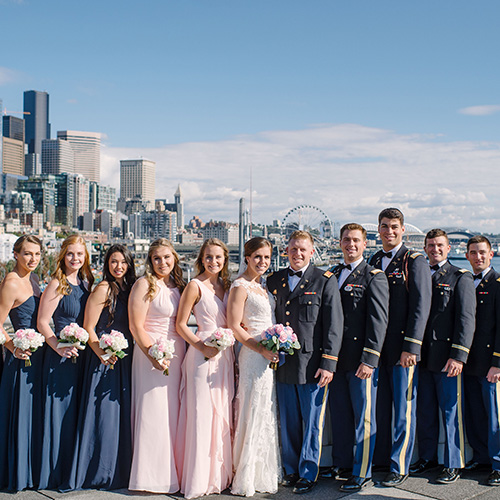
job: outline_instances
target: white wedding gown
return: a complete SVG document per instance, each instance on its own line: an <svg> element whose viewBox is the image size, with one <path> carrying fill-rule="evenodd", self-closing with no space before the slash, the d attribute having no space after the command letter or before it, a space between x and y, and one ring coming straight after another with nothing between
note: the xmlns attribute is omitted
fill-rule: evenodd
<svg viewBox="0 0 500 500"><path fill-rule="evenodd" d="M269 368L269 361L259 354L243 345L240 351L238 360L239 368L239 380L235 405L235 433L233 447L233 463L234 475L231 491L233 495L252 496L255 492L268 493L277 493L280 474L280 468L275 381L275 371ZM238 278L231 287L243 286L248 294L244 309L243 324L250 335L259 342L262 332L273 324L271 306L266 291L258 284L249 282L243 278Z"/></svg>

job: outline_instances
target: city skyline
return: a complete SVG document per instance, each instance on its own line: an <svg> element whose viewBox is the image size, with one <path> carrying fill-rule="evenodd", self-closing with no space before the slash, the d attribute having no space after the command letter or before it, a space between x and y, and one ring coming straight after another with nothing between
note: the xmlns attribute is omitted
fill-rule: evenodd
<svg viewBox="0 0 500 500"><path fill-rule="evenodd" d="M237 3L219 0L208 5L197 1L142 4L130 1L73 5L62 11L53 0L43 2L1 0L0 5L7 38L23 25L23 37L5 52L0 70L0 96L7 110L22 110L22 93L30 88L49 92L51 130L90 130L102 133L101 182L119 188L119 160L141 156L157 162L156 198L165 198L181 183L184 193L186 218L237 220L239 197L249 198L250 170L253 178L253 221L269 223L301 203L317 205L336 221L374 222L380 209L393 204L403 209L408 220L419 227L460 226L483 232L500 232L500 197L496 191L497 170L500 159L500 98L498 94L500 70L496 61L499 33L495 25L500 13L498 1L486 0L477 5L464 0L410 3L391 0L350 2L317 0L314 4L296 1ZM47 37L37 36L40 23L44 24ZM141 38L130 35L142 31L148 35ZM117 6L121 6L118 24L116 20ZM87 34L96 33L90 43ZM66 44L55 44L64 37Z"/></svg>

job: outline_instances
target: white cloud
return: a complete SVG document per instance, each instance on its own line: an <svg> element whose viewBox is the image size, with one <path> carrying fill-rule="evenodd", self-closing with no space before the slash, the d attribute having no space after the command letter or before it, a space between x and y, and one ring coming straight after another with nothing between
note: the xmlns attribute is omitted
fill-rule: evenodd
<svg viewBox="0 0 500 500"><path fill-rule="evenodd" d="M256 222L270 222L285 215L288 210L299 204L317 205L336 221L376 222L378 212L386 206L395 205L402 208L409 222L422 228L458 225L485 231L500 231L500 198L497 187L497 173L500 162L500 142L446 141L441 137L421 135L401 135L392 131L353 124L322 124L304 130L288 131L268 131L253 135L238 136L224 141L188 143L145 149L104 147L102 158L103 181L119 187L119 159L141 156L156 160L156 197L173 199L174 192L180 182L184 193L186 216L199 215L204 220L215 219L238 220L238 199L244 197L249 205L250 169L253 174L253 215Z"/></svg>
<svg viewBox="0 0 500 500"><path fill-rule="evenodd" d="M477 106L472 106L463 108L459 110L459 113L467 115L478 116L482 116L495 114L500 112L500 105L479 105Z"/></svg>
<svg viewBox="0 0 500 500"><path fill-rule="evenodd" d="M0 86L15 82L19 79L20 74L18 71L10 69L11 68L1 67L0 65Z"/></svg>

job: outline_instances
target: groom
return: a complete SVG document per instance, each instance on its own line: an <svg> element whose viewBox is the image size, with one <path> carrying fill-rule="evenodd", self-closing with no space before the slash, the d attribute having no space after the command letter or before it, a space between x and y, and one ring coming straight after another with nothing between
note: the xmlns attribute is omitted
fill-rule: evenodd
<svg viewBox="0 0 500 500"><path fill-rule="evenodd" d="M280 417L282 444L282 458L285 475L282 484L286 486L294 486L293 493L306 493L316 485L321 454L323 425L329 384L333 377L342 340L343 324L343 313L336 277L329 271L324 272L310 263L314 250L312 235L305 231L295 231L289 239L287 250L290 267L269 275L267 282L268 288L276 300L276 321L292 328L297 335L301 346L293 355L286 355L286 361L277 371L277 391Z"/></svg>

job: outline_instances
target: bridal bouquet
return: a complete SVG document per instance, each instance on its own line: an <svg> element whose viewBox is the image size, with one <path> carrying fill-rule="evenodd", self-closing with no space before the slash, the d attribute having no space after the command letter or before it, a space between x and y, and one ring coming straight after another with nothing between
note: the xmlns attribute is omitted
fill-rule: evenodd
<svg viewBox="0 0 500 500"><path fill-rule="evenodd" d="M44 336L33 329L20 329L15 332L13 339L13 343L14 347L25 351L29 350L34 353L38 348L42 346L45 341ZM29 358L25 360L25 367L31 366L31 361Z"/></svg>
<svg viewBox="0 0 500 500"><path fill-rule="evenodd" d="M110 333L104 334L100 337L99 343L99 347L104 350L106 354L102 356L103 361L107 361L113 356L115 356L122 360L127 354L123 351L128 348L129 344L127 340L121 332L112 329ZM110 364L110 369L114 369L114 364Z"/></svg>
<svg viewBox="0 0 500 500"><path fill-rule="evenodd" d="M223 328L217 328L211 335L209 339L203 343L207 346L215 347L220 351L225 349L234 345L235 341L234 335L231 329ZM205 361L210 358L205 357Z"/></svg>
<svg viewBox="0 0 500 500"><path fill-rule="evenodd" d="M89 338L89 334L86 330L75 323L70 323L61 330L60 335L58 342L58 348L70 347L75 347L80 350L84 350ZM74 355L72 358L72 362L75 363L78 361Z"/></svg>
<svg viewBox="0 0 500 500"><path fill-rule="evenodd" d="M175 341L163 338L158 338L154 343L149 349L148 352L151 357L157 361L160 361L164 359L171 359L174 357L175 347ZM167 376L169 375L169 371L168 366L162 373Z"/></svg>
<svg viewBox="0 0 500 500"><path fill-rule="evenodd" d="M280 324L277 324L265 330L262 334L262 340L259 342L267 349L275 353L278 352L283 353L283 355L288 354L292 355L296 349L300 349L300 344L296 335L291 327ZM278 368L279 362L271 362L269 367L275 370Z"/></svg>

